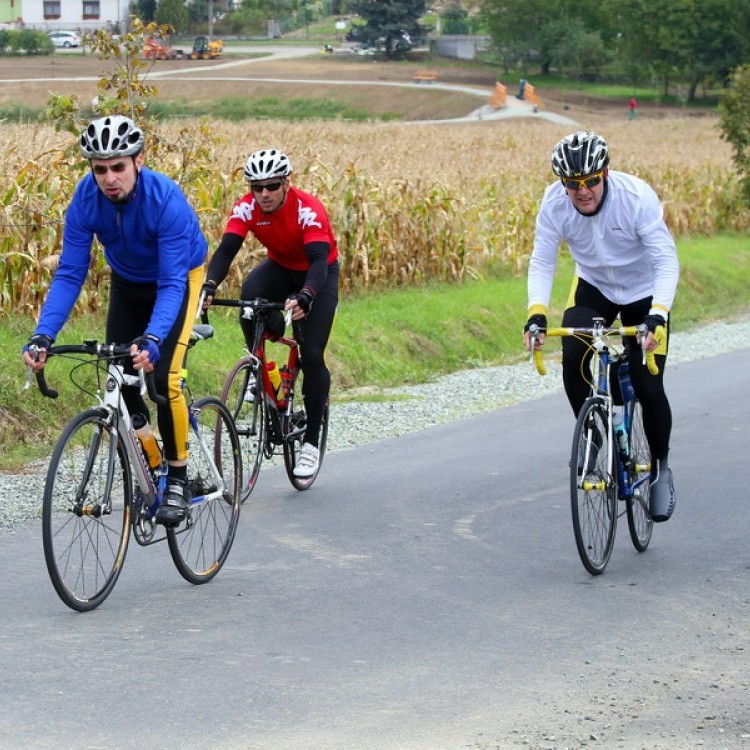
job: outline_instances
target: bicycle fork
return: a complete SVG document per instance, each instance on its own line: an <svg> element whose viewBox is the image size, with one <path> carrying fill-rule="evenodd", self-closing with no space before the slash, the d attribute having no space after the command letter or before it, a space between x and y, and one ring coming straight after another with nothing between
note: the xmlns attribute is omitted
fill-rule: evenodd
<svg viewBox="0 0 750 750"><path fill-rule="evenodd" d="M192 447L193 451L197 447L203 456L206 464L210 469L211 487L208 492L192 497L190 501L192 505L225 497L227 493L226 483L218 468L221 462L220 452L222 447L220 425L216 425L214 437L214 456L212 456L202 434L202 429L193 410L189 409L189 421L194 434L198 436L198 445Z"/></svg>

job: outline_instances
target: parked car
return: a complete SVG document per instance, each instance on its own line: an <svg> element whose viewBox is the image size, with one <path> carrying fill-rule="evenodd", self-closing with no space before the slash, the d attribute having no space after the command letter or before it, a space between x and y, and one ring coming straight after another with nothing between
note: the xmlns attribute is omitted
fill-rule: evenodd
<svg viewBox="0 0 750 750"><path fill-rule="evenodd" d="M53 31L48 34L55 47L69 48L78 47L81 45L81 37L75 33L70 31Z"/></svg>

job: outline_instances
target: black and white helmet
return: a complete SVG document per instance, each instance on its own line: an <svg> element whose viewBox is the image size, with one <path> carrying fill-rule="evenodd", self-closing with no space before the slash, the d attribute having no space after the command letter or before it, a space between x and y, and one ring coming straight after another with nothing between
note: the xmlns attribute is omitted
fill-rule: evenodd
<svg viewBox="0 0 750 750"><path fill-rule="evenodd" d="M608 146L605 140L596 133L588 131L577 131L563 138L554 148L551 158L552 168L555 174L562 178L569 178L592 174L606 168L609 162Z"/></svg>
<svg viewBox="0 0 750 750"><path fill-rule="evenodd" d="M87 159L110 159L123 156L133 156L143 151L144 139L143 131L129 118L121 115L110 115L91 122L81 136L79 145L82 153Z"/></svg>
<svg viewBox="0 0 750 750"><path fill-rule="evenodd" d="M292 171L292 166L290 160L282 151L275 149L262 149L251 154L246 163L244 169L244 175L247 181L253 181L264 180L276 177L286 177L290 175Z"/></svg>

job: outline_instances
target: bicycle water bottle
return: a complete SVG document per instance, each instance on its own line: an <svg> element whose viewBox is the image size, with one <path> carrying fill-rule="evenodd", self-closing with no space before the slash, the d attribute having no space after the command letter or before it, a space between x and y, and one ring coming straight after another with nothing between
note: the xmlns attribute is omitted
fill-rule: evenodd
<svg viewBox="0 0 750 750"><path fill-rule="evenodd" d="M277 401L279 408L286 408L288 401L289 393L291 385L291 374L285 364L280 369L280 379L281 377L280 385L277 396Z"/></svg>
<svg viewBox="0 0 750 750"><path fill-rule="evenodd" d="M620 361L618 369L618 376L620 388L624 403L628 403L634 399L634 391L630 377L629 364L627 358Z"/></svg>
<svg viewBox="0 0 750 750"><path fill-rule="evenodd" d="M273 361L267 361L266 366L267 374L275 393L278 393L281 382L281 375L277 364Z"/></svg>
<svg viewBox="0 0 750 750"><path fill-rule="evenodd" d="M613 429L616 441L622 455L627 456L629 451L628 438L625 428L623 414L619 411L615 411L613 414Z"/></svg>
<svg viewBox="0 0 750 750"><path fill-rule="evenodd" d="M162 454L153 431L145 416L139 412L132 415L132 422L135 433L140 442L150 468L155 469L161 465L162 461Z"/></svg>

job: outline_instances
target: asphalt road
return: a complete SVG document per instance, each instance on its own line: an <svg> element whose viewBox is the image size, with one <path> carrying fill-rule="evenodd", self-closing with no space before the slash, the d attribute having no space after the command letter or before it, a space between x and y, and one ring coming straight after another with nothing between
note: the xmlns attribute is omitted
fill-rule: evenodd
<svg viewBox="0 0 750 750"><path fill-rule="evenodd" d="M467 420L329 455L317 483L306 494L293 491L281 469L265 471L244 514L228 564L212 583L195 588L178 577L165 546L130 547L123 574L110 598L96 611L81 615L66 609L46 578L39 527L0 535L0 696L0 747L5 750L109 748L288 750L438 750L524 748L747 748L750 738L750 717L747 712L750 580L747 528L750 521L743 436L750 419L746 388L750 351L672 367L667 378L676 419L672 456L680 502L671 522L656 527L650 549L640 556L631 547L624 518L606 574L592 579L578 561L571 528L567 492L567 459L573 423L560 393Z"/></svg>

